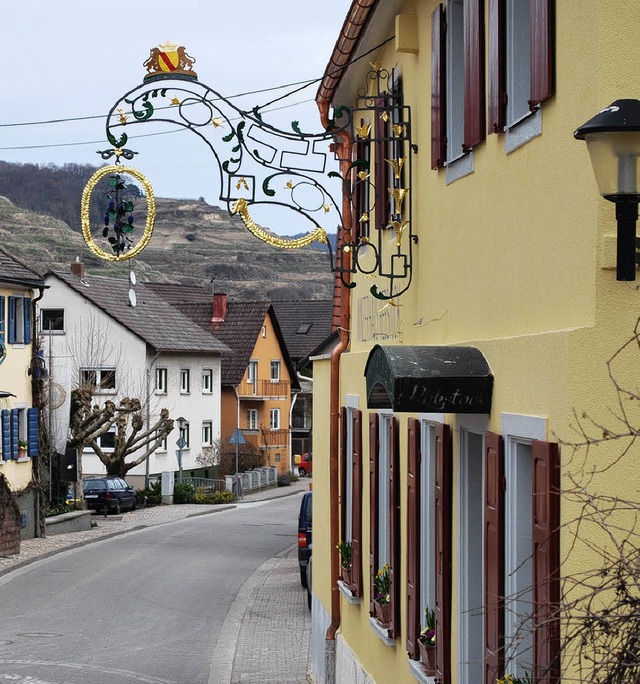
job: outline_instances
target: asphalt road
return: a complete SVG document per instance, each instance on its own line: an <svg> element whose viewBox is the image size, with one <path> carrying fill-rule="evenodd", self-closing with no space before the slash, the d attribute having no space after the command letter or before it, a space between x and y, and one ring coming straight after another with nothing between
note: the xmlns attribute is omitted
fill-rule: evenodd
<svg viewBox="0 0 640 684"><path fill-rule="evenodd" d="M21 684L130 684L143 682L167 684L204 684L215 679L216 663L211 662L222 624L241 585L260 565L296 541L299 497L288 497L241 506L235 509L144 529L59 554L0 578L0 681Z"/></svg>

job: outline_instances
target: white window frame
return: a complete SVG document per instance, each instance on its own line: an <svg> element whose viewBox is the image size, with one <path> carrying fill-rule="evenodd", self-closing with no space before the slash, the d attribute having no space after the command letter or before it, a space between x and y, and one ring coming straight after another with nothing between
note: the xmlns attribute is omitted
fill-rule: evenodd
<svg viewBox="0 0 640 684"><path fill-rule="evenodd" d="M202 394L213 394L213 369L204 368L202 375Z"/></svg>
<svg viewBox="0 0 640 684"><path fill-rule="evenodd" d="M420 491L420 529L419 552L420 572L419 583L421 604L420 609L420 624L422 630L426 625L424 610L428 606L432 611L435 607L435 486L436 460L436 423L420 418L420 437L421 459L419 475Z"/></svg>
<svg viewBox="0 0 640 684"><path fill-rule="evenodd" d="M270 408L270 429L274 431L276 430L280 430L280 424L281 426L280 417L280 408Z"/></svg>
<svg viewBox="0 0 640 684"><path fill-rule="evenodd" d="M212 421L203 421L202 426L202 447L209 447L213 445L213 426Z"/></svg>
<svg viewBox="0 0 640 684"><path fill-rule="evenodd" d="M385 563L391 563L390 518L391 514L390 505L390 479L391 451L392 447L391 440L391 425L394 414L390 411L379 411L379 446L377 463L378 495L378 528L377 533L378 537L377 562L379 570Z"/></svg>
<svg viewBox="0 0 640 684"><path fill-rule="evenodd" d="M156 448L156 453L166 453L167 451L167 436L163 437L157 449Z"/></svg>
<svg viewBox="0 0 640 684"><path fill-rule="evenodd" d="M258 410L254 408L248 408L247 411L247 430L258 430Z"/></svg>
<svg viewBox="0 0 640 684"><path fill-rule="evenodd" d="M168 369L164 367L157 367L155 374L155 394L167 394L168 388Z"/></svg>
<svg viewBox="0 0 640 684"><path fill-rule="evenodd" d="M180 394L190 394L190 369L186 368L182 368L180 371Z"/></svg>
<svg viewBox="0 0 640 684"><path fill-rule="evenodd" d="M526 610L531 613L533 578L533 521L532 517L533 497L533 463L531 445L534 440L546 440L547 419L539 417L502 413L501 418L501 428L505 445L505 511L513 511L514 515L505 515L505 671L522 677L533 672L533 633L526 623ZM513 602L508 597L517 597Z"/></svg>
<svg viewBox="0 0 640 684"><path fill-rule="evenodd" d="M272 359L270 363L270 376L271 382L279 382L281 378L281 361L277 359Z"/></svg>
<svg viewBox="0 0 640 684"><path fill-rule="evenodd" d="M464 0L447 0L446 5L446 81L446 160L449 164L466 154L463 152L464 134L464 105L465 71L464 28Z"/></svg>
<svg viewBox="0 0 640 684"><path fill-rule="evenodd" d="M457 490L459 527L458 548L458 611L454 619L458 625L458 664L459 682L480 682L483 678L484 646L484 624L483 611L477 609L484 604L484 539L485 445L484 434L487 429L487 418L469 415L459 416L458 461L458 475ZM468 573L471 562L467 553L472 539L479 545L479 562L473 570L473 577L481 577L481 588L475 595L471 594ZM472 439L479 440L479 454L470 455ZM476 505L472 510L472 495L477 497L473 499ZM472 482L471 475L476 476Z"/></svg>
<svg viewBox="0 0 640 684"><path fill-rule="evenodd" d="M93 394L107 394L112 395L117 393L117 369L114 367L98 367L94 368L90 367L82 367L80 370L80 377L79 382L82 387L87 381L84 374L95 373L95 386L93 390ZM113 374L113 387L102 388L103 376L111 373Z"/></svg>
<svg viewBox="0 0 640 684"><path fill-rule="evenodd" d="M49 307L45 308L40 308L40 321L39 319L40 326L40 331L45 334L64 334L65 330L65 312L64 308L54 307ZM62 312L62 323L60 327L52 327L50 331L47 326L44 325L44 320L45 314L49 314L52 312ZM56 317L56 319L60 317Z"/></svg>
<svg viewBox="0 0 640 684"><path fill-rule="evenodd" d="M247 380L248 384L254 384L257 382L258 372L258 361L253 359L249 361L247 369Z"/></svg>
<svg viewBox="0 0 640 684"><path fill-rule="evenodd" d="M542 116L540 107L532 112L528 103L530 97L531 67L530 55L531 33L530 2L519 0L506 0L505 11L506 45L505 76L506 80L507 102L505 114L505 152L510 153L542 133Z"/></svg>

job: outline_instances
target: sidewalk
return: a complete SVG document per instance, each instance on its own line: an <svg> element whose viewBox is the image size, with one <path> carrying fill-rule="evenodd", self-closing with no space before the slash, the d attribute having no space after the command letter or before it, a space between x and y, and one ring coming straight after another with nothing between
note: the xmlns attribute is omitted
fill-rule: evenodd
<svg viewBox="0 0 640 684"><path fill-rule="evenodd" d="M209 684L295 684L307 682L307 672L309 661L310 621L305 590L300 585L296 546L293 545L265 563L248 578L237 594L223 626L212 660L213 666ZM299 494L308 490L312 479L301 478L290 486L272 488L246 495L236 504L214 506L193 504L163 506L137 510L117 516L93 516L94 527L90 530L21 541L20 554L6 558L0 558L0 576L24 566L57 553L148 526L163 524L190 517L214 513L255 502Z"/></svg>

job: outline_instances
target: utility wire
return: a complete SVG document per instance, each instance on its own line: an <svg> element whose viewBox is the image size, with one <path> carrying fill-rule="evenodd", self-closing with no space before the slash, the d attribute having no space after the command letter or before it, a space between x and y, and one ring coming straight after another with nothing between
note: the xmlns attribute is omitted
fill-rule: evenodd
<svg viewBox="0 0 640 684"><path fill-rule="evenodd" d="M394 39L395 34L388 38L357 57L332 71L312 80L302 81L241 93L225 98L229 100L251 95L279 90L293 86L297 87L281 96L255 108L256 112L260 110L275 111L293 107L313 100L305 100L292 104L266 110L266 108L299 92L314 84L321 82L327 76L332 76L351 66ZM30 122L20 122L0 124L0 128L44 125L88 120L103 119L105 115L88 115L88 116L64 118ZM11 151L79 146L100 144L105 141L92 141L39 145L0 147L0 151ZM186 130L182 129L130 136L132 140L176 133ZM171 105L165 107L159 107L156 109L170 109Z"/></svg>

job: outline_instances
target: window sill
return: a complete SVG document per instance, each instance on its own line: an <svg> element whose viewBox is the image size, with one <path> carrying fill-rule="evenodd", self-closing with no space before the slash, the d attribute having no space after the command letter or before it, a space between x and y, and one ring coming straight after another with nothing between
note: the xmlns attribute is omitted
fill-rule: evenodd
<svg viewBox="0 0 640 684"><path fill-rule="evenodd" d="M338 580L338 586L340 593L344 596L349 604L356 605L360 604L360 597L354 595L350 589L342 580Z"/></svg>
<svg viewBox="0 0 640 684"><path fill-rule="evenodd" d="M154 393L156 395L161 395L165 396L167 395L167 391L165 390L155 390Z"/></svg>
<svg viewBox="0 0 640 684"><path fill-rule="evenodd" d="M447 186L458 180L474 172L474 163L473 152L471 151L460 156L453 160L445 163L445 182Z"/></svg>
<svg viewBox="0 0 640 684"><path fill-rule="evenodd" d="M408 662L410 672L414 676L416 680L422 684L434 684L436 680L434 676L426 675L420 664L420 661L410 659Z"/></svg>
<svg viewBox="0 0 640 684"><path fill-rule="evenodd" d="M505 153L508 154L514 151L528 142L542 134L542 119L541 108L537 110L517 121L505 128Z"/></svg>
<svg viewBox="0 0 640 684"><path fill-rule="evenodd" d="M381 626L380 622L375 618L370 616L369 619L370 625L373 631L386 646L392 647L396 648L396 640L389 637L387 628Z"/></svg>
<svg viewBox="0 0 640 684"><path fill-rule="evenodd" d="M16 459L16 462L19 463L26 463L30 462L30 458L27 456L24 457Z"/></svg>

